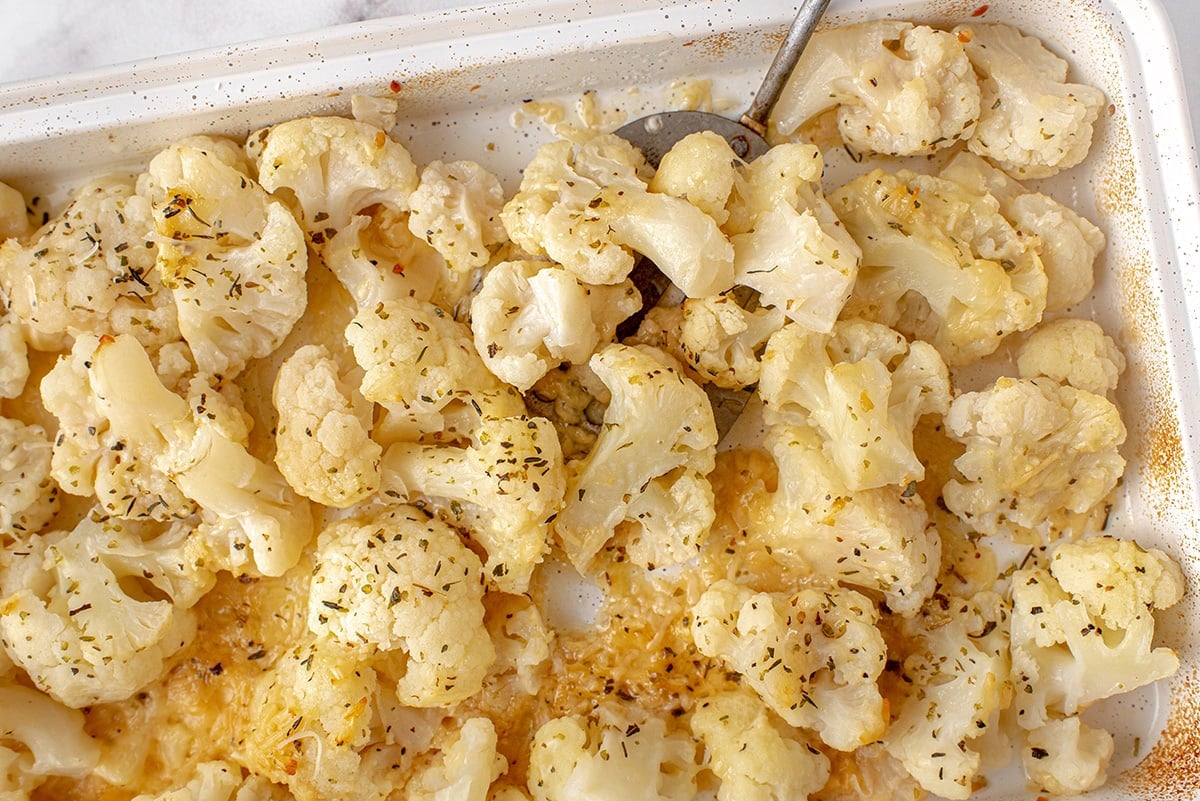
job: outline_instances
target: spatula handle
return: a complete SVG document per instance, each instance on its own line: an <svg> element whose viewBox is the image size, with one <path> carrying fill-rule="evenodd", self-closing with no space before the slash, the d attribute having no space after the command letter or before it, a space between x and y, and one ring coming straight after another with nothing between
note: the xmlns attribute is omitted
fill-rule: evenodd
<svg viewBox="0 0 1200 801"><path fill-rule="evenodd" d="M802 53L831 0L804 0L780 48L777 52L749 109L741 118L741 123L763 136L767 121Z"/></svg>

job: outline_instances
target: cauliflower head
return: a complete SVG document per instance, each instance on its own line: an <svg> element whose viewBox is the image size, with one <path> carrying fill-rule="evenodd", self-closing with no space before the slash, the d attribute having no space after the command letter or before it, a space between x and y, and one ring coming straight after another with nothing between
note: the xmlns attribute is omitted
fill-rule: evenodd
<svg viewBox="0 0 1200 801"><path fill-rule="evenodd" d="M826 454L822 435L809 425L778 424L768 429L764 444L778 467L777 486L770 492L760 485L733 514L752 541L769 547L775 560L790 571L807 577L819 577L882 592L889 608L900 615L913 615L934 590L940 562L940 542L914 485L884 487L851 492Z"/></svg>
<svg viewBox="0 0 1200 801"><path fill-rule="evenodd" d="M734 250L735 282L760 292L762 303L781 309L788 318L811 330L828 332L846 301L857 276L862 253L860 247L841 224L819 187L824 164L819 151L811 145L782 144L740 169L729 204L730 216L725 226Z"/></svg>
<svg viewBox="0 0 1200 801"><path fill-rule="evenodd" d="M683 198L650 191L640 174L645 168L645 160L630 143L612 134L600 134L578 146L562 140L545 144L526 168L519 191L505 204L501 216L511 241L532 256L547 256L590 284L615 284L626 280L634 265L634 251L647 257L688 297L701 297L720 293L733 285L733 250L713 219Z"/></svg>
<svg viewBox="0 0 1200 801"><path fill-rule="evenodd" d="M253 132L246 140L246 153L255 162L259 182L268 192L281 194L284 189L293 198L296 215L312 243L319 246L331 239L366 209L378 205L402 212L410 209L410 197L419 184L417 169L407 150L380 129L367 123L340 117L322 116L295 119Z"/></svg>
<svg viewBox="0 0 1200 801"><path fill-rule="evenodd" d="M577 364L585 363L598 348L612 341L618 324L641 308L641 295L629 279L610 285L589 285L581 282L573 273L549 261L504 261L489 270L471 303L471 327L477 352L492 373L505 382L524 392L557 365L566 362Z"/></svg>
<svg viewBox="0 0 1200 801"><path fill-rule="evenodd" d="M187 531L178 527L147 541L120 521L86 516L71 532L51 532L28 541L18 564L8 566L0 586L0 639L12 660L26 671L37 687L62 703L75 708L127 698L160 675L166 659L186 645L194 634L195 620L188 610L214 583L212 572L191 562L183 549Z"/></svg>
<svg viewBox="0 0 1200 801"><path fill-rule="evenodd" d="M1000 214L998 200L987 194L979 195L960 184L937 177L902 170L892 175L875 169L833 192L832 206L854 239L863 246L863 263L845 312L879 322L934 345L951 367L970 363L995 351L1004 336L1031 328L1040 321L1046 304L1047 278L1032 238L1025 236Z"/></svg>
<svg viewBox="0 0 1200 801"><path fill-rule="evenodd" d="M1016 355L1019 377L1026 379L1044 377L1079 390L1102 396L1116 389L1119 378L1126 366L1126 359L1115 343L1098 324L1090 320L1074 318L1060 318L1040 325L1031 333Z"/></svg>
<svg viewBox="0 0 1200 801"><path fill-rule="evenodd" d="M844 142L855 151L895 155L929 154L971 136L981 112L981 91L961 41L951 33L901 21L881 20L834 28L814 34L771 116L775 127L783 135L793 134L805 122L824 111L836 107L838 127Z"/></svg>
<svg viewBox="0 0 1200 801"><path fill-rule="evenodd" d="M924 478L925 469L913 448L913 431L920 417L927 414L945 415L950 406L949 370L933 346L920 340L908 343L902 335L886 326L857 318L838 322L829 337L789 324L771 337L762 361L760 393L766 407L768 420L792 421L815 426L823 435L825 452L836 466L846 487L853 491L893 485L904 486Z"/></svg>
<svg viewBox="0 0 1200 801"><path fill-rule="evenodd" d="M154 216L154 229L160 242L156 267L163 284L171 288L179 317L179 329L201 371L233 379L250 360L267 356L275 351L302 315L307 303L307 252L302 231L289 209L251 179L241 152L225 140L195 136L172 145L154 157L139 186L139 194L151 200Z"/></svg>
<svg viewBox="0 0 1200 801"><path fill-rule="evenodd" d="M761 593L722 578L706 590L693 607L692 633L698 650L736 670L774 712L790 725L816 732L824 743L839 750L853 750L882 736L886 725L886 706L876 682L886 662L886 646L876 625L880 615L869 598L853 590L832 586L824 590L805 588L792 595Z"/></svg>
<svg viewBox="0 0 1200 801"><path fill-rule="evenodd" d="M433 160L421 173L420 183L409 197L410 211L407 225L414 236L425 241L441 255L454 273L468 273L487 264L491 256L491 248L506 241L507 236L499 216L504 203L504 193L499 180L480 165L470 161L441 162Z"/></svg>
<svg viewBox="0 0 1200 801"><path fill-rule="evenodd" d="M795 732L780 724L757 696L750 690L737 690L710 697L700 702L691 714L690 723L693 734L705 745L708 757L707 765L721 781L716 795L717 801L788 801L807 798L825 786L830 774L830 764L827 757Z"/></svg>
<svg viewBox="0 0 1200 801"><path fill-rule="evenodd" d="M982 158L968 151L960 151L941 170L939 176L969 187L978 194L989 193L998 200L1001 213L1020 231L1038 238L1037 249L1047 275L1046 311L1060 311L1086 299L1094 287L1095 261L1107 243L1103 232L1087 219L1048 195L1028 190L1017 181Z"/></svg>
<svg viewBox="0 0 1200 801"><path fill-rule="evenodd" d="M0 244L0 282L10 313L18 319L25 340L35 349L51 351L68 349L76 336L83 334L130 333L152 351L180 337L175 302L154 268L158 252L151 204L137 193L134 178L108 177L81 186L60 215L48 221L23 244L14 238Z"/></svg>
<svg viewBox="0 0 1200 801"><path fill-rule="evenodd" d="M522 415L496 418L482 416L471 431L467 447L396 442L384 454L383 479L385 491L415 502L418 496L451 524L465 529L487 554L485 569L489 581L504 592L526 592L533 571L549 549L551 524L563 503L567 479L561 450L552 424L546 419Z"/></svg>
<svg viewBox="0 0 1200 801"><path fill-rule="evenodd" d="M536 731L531 747L527 783L533 801L626 801L632 797L652 801L692 801L696 793L696 776L699 770L693 739L684 732L668 731L665 721L655 718L630 723L624 727L604 725L574 717L558 717L544 724Z"/></svg>
<svg viewBox="0 0 1200 801"><path fill-rule="evenodd" d="M405 669L395 691L402 703L415 706L450 706L478 692L495 653L483 621L483 572L478 558L463 543L455 531L411 506L388 506L364 516L334 522L318 536L309 598L308 621L310 630L366 654L401 651L406 657Z"/></svg>
<svg viewBox="0 0 1200 801"><path fill-rule="evenodd" d="M966 143L972 152L995 161L1002 169L1019 178L1044 178L1076 165L1086 157L1093 137L1093 127L1105 102L1105 94L1095 87L1066 81L1070 66L1035 37L1024 34L1010 25L996 24L959 25L952 33L964 42L966 54L980 78L981 96L979 121Z"/></svg>
<svg viewBox="0 0 1200 801"><path fill-rule="evenodd" d="M0 536L20 537L37 532L52 520L59 507L58 488L51 476L51 468L53 447L43 428L37 425L28 425L18 420L0 417Z"/></svg>
<svg viewBox="0 0 1200 801"><path fill-rule="evenodd" d="M597 353L588 364L612 395L604 415L602 429L592 450L583 459L570 463L564 506L554 525L569 560L580 570L585 570L623 520L632 520L631 507L652 481L681 467L701 478L713 469L717 434L710 403L704 391L683 375L672 357L653 347L612 344Z"/></svg>
<svg viewBox="0 0 1200 801"><path fill-rule="evenodd" d="M1124 471L1125 462L1118 450L1127 435L1118 408L1105 398L1043 378L1021 379L1001 377L987 390L962 394L953 401L944 422L949 435L966 448L954 463L962 477L949 480L942 489L946 506L978 533L991 534L1004 530L1025 541L1051 542L1059 537L1095 531L1106 513L1105 501Z"/></svg>
<svg viewBox="0 0 1200 801"><path fill-rule="evenodd" d="M1051 719L1075 716L1096 701L1149 684L1174 673L1180 661L1168 647L1153 648L1154 611L1170 607L1183 596L1182 573L1162 552L1147 551L1130 542L1103 535L1075 543L1062 543L1052 554L1049 569L1035 566L1016 571L1012 578L1013 609L1011 647L1018 724L1026 730L1038 730Z"/></svg>
<svg viewBox="0 0 1200 801"><path fill-rule="evenodd" d="M948 799L966 799L973 790L987 744L979 739L998 729L999 714L1010 705L1012 694L1009 664L1008 603L994 592L982 592L968 600L948 596L930 602L924 614L901 622L906 654L901 664L898 696L892 698L892 720L882 741L887 749L926 790Z"/></svg>
<svg viewBox="0 0 1200 801"><path fill-rule="evenodd" d="M374 494L379 488L382 448L370 438L371 408L339 373L338 367L324 346L308 345L300 348L280 365L273 391L273 402L278 415L275 462L284 478L301 495L328 506L345 509Z"/></svg>

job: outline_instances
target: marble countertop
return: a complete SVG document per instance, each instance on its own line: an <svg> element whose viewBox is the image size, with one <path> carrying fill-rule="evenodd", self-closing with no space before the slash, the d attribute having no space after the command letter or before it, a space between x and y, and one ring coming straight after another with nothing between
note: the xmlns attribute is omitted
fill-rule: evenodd
<svg viewBox="0 0 1200 801"><path fill-rule="evenodd" d="M112 0L86 4L86 12L77 0L0 0L0 17L11 34L0 52L0 84L195 50L305 32L339 24L388 16L441 10L466 5L483 5L500 0L340 0L289 2L278 0L205 0L201 2L163 2L159 0ZM1193 131L1200 131L1200 27L1192 24L1196 0L1157 0L1165 9L1176 33L1186 84ZM525 0L534 4L547 0Z"/></svg>

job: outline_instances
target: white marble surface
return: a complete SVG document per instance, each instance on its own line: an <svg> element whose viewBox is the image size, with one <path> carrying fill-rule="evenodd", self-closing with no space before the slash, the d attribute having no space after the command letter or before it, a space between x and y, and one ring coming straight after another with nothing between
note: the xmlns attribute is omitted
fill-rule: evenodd
<svg viewBox="0 0 1200 801"><path fill-rule="evenodd" d="M481 5L500 0L253 0L103 0L83 4L80 0L0 0L0 23L10 34L0 52L0 84L77 71L169 54L315 30L327 26L378 17L446 9L464 5ZM1200 131L1200 29L1193 18L1198 6L1197 0L1157 0L1166 10L1175 30L1187 88L1193 131Z"/></svg>

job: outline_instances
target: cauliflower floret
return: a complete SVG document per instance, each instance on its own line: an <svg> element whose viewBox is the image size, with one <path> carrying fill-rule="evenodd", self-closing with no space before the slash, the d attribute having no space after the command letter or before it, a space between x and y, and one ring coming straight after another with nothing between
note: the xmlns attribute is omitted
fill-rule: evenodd
<svg viewBox="0 0 1200 801"><path fill-rule="evenodd" d="M106 514L132 519L145 518L163 521L188 517L197 507L153 462L167 447L173 428L159 433L142 410L153 406L157 418L173 421L190 417L185 400L162 388L150 367L155 383L147 386L158 391L148 395L139 387L130 388L139 401L123 415L134 424L129 431L113 426L108 416L112 406L96 385L95 358L104 340L89 335L77 338L70 354L61 358L41 381L41 397L46 409L58 419L58 431L53 448L50 474L64 492L83 497L94 496ZM140 350L125 334L108 344L120 352ZM144 352L139 359L149 364Z"/></svg>
<svg viewBox="0 0 1200 801"><path fill-rule="evenodd" d="M1062 544L1054 553L1048 570L1038 567L1020 569L1013 575L1012 668L1017 687L1016 698L1019 725L1026 730L1037 730L1051 718L1075 716L1096 701L1149 684L1174 673L1180 661L1168 647L1152 648L1154 629L1153 610L1170 607L1180 599L1183 589L1181 572L1159 551L1142 551L1138 546L1100 535L1084 542Z"/></svg>
<svg viewBox="0 0 1200 801"><path fill-rule="evenodd" d="M180 526L148 542L116 520L96 519L87 516L70 532L55 532L28 540L19 564L9 567L0 586L0 636L12 660L26 671L38 687L63 703L76 708L100 702L123 700L159 676L166 659L189 642L195 630L195 619L187 610L213 585L213 573L190 562L182 553L187 531Z"/></svg>
<svg viewBox="0 0 1200 801"><path fill-rule="evenodd" d="M1060 545L1055 551L1050 562L1050 571L1062 589L1083 603L1089 614L1103 620L1109 627L1128 628L1149 610L1169 608L1179 601L1184 587L1184 579L1180 568L1162 550L1144 549L1135 542L1100 536Z"/></svg>
<svg viewBox="0 0 1200 801"><path fill-rule="evenodd" d="M859 246L842 225L819 188L824 165L819 151L811 145L785 144L771 148L766 154L741 168L730 203L730 218L724 228L733 246L735 281L761 292L763 303L779 308L790 319L811 330L829 332L855 282L862 254Z"/></svg>
<svg viewBox="0 0 1200 801"><path fill-rule="evenodd" d="M568 141L556 141L543 146L525 170L520 190L505 206L500 216L512 241L532 256L548 256L589 284L612 284L624 281L634 266L632 251L645 255L690 298L718 294L733 285L733 250L713 219L684 199L649 191L639 174L645 159L626 141L612 134L601 134L577 147Z"/></svg>
<svg viewBox="0 0 1200 801"><path fill-rule="evenodd" d="M52 445L41 426L25 424L17 420L0 417L0 535L21 536L38 531L53 518L59 507L58 488L51 477Z"/></svg>
<svg viewBox="0 0 1200 801"><path fill-rule="evenodd" d="M706 477L684 466L647 482L629 503L626 511L627 521L618 524L616 541L623 546L631 561L648 569L686 562L698 554L715 519L715 496L711 485Z"/></svg>
<svg viewBox="0 0 1200 801"><path fill-rule="evenodd" d="M0 685L0 707L4 712L0 725L0 741L22 746L33 760L23 767L25 773L36 777L59 776L82 777L95 767L100 755L100 749L96 742L84 732L85 718L79 711L65 707L43 694L27 687L16 685ZM0 780L0 791L5 786Z"/></svg>
<svg viewBox="0 0 1200 801"><path fill-rule="evenodd" d="M523 415L501 418L482 417L471 431L469 444L464 449L450 445L392 444L384 455L383 479L385 492L414 501L419 494L450 523L465 528L487 553L485 569L490 581L504 592L526 592L532 572L548 550L551 524L563 502L566 480L561 449L550 421Z"/></svg>
<svg viewBox="0 0 1200 801"><path fill-rule="evenodd" d="M13 238L0 245L0 283L11 313L19 320L26 340L35 349L52 351L68 349L76 335L88 333L132 333L151 351L180 337L175 304L154 269L158 250L155 244L153 214L150 204L136 193L133 178L111 177L88 183L75 192L71 202L58 217L51 219L23 245Z"/></svg>
<svg viewBox="0 0 1200 801"><path fill-rule="evenodd" d="M599 213L604 188L611 183L619 191L645 191L645 183L637 174L646 168L644 160L632 146L614 136L594 139L579 148L569 141L560 140L544 144L525 168L519 191L502 208L501 219L512 242L532 256L548 256L590 284L618 283L626 278L634 266L633 256L613 240L609 224Z"/></svg>
<svg viewBox="0 0 1200 801"><path fill-rule="evenodd" d="M222 381L213 376L193 375L186 383L186 400L195 415L202 416L224 437L244 447L249 447L249 438L255 422L253 417L247 412L240 386L232 381Z"/></svg>
<svg viewBox="0 0 1200 801"><path fill-rule="evenodd" d="M793 421L812 425L822 432L825 452L838 469L847 488L853 491L878 488L891 484L905 486L924 477L925 469L913 448L913 431L921 415L946 413L950 403L949 371L934 347L922 341L907 342L903 336L883 325L855 319L838 322L829 338L789 324L771 338L764 355L760 390L768 421Z"/></svg>
<svg viewBox="0 0 1200 801"><path fill-rule="evenodd" d="M433 160L421 173L420 184L409 198L411 209L407 225L413 235L424 240L442 255L451 270L457 273L468 273L487 264L491 256L490 248L506 241L507 237L499 216L504 203L504 194L499 180L480 165L470 161L441 162Z"/></svg>
<svg viewBox="0 0 1200 801"><path fill-rule="evenodd" d="M409 421L424 432L443 430L445 412L453 400L466 402L469 396L489 404L489 410L515 414L524 411L520 398L489 371L474 348L470 329L436 305L414 298L398 298L359 312L346 330L346 338L353 348L356 361L365 372L361 384L361 393L367 400L390 405L392 413Z"/></svg>
<svg viewBox="0 0 1200 801"><path fill-rule="evenodd" d="M267 190L294 197L294 210L314 250L352 296L359 310L374 308L379 302L410 296L452 307L472 288L471 269L454 270L426 239L426 231L442 226L445 235L435 239L444 247L465 233L438 221L446 210L436 208L456 196L452 186L465 176L469 184L460 198L473 221L480 215L495 216L499 203L486 176L459 163L440 170L427 171L430 180L418 202L422 215L433 218L417 232L409 207L419 184L417 169L406 149L380 129L367 123L336 117L310 117L285 122L250 135L246 149L258 166L260 182ZM468 251L486 256L487 250L465 243L454 247L464 251L459 264L476 259ZM496 239L495 227L477 221L482 239Z"/></svg>
<svg viewBox="0 0 1200 801"><path fill-rule="evenodd" d="M1082 162L1090 148L1094 125L1105 102L1103 91L1091 86L1067 82L1069 64L1046 48L1041 41L1006 24L980 24L956 26L954 35L965 42L966 55L981 78L980 121L966 142L972 152L994 160L1001 168L1019 178L1044 178Z"/></svg>
<svg viewBox="0 0 1200 801"><path fill-rule="evenodd" d="M20 191L0 181L0 242L6 239L23 237L29 234L32 228L30 221L30 215L24 197Z"/></svg>
<svg viewBox="0 0 1200 801"><path fill-rule="evenodd" d="M676 143L662 157L649 185L650 191L685 199L709 216L719 225L724 225L729 215L726 206L737 177L737 167L741 162L725 138L713 131L703 131L690 134Z"/></svg>
<svg viewBox="0 0 1200 801"><path fill-rule="evenodd" d="M1062 318L1044 324L1035 329L1020 349L1017 356L1017 367L1021 378L1032 379L1044 376L1083 391L1102 396L1116 388L1119 377L1126 367L1126 360L1114 342L1097 323L1086 319Z"/></svg>
<svg viewBox="0 0 1200 801"><path fill-rule="evenodd" d="M406 656L405 669L395 691L402 703L417 706L449 706L477 693L495 654L483 621L483 572L478 558L463 544L454 530L410 506L390 506L365 517L339 521L326 528L318 537L309 599L308 624L313 633L328 635L348 647L369 653L402 651Z"/></svg>
<svg viewBox="0 0 1200 801"><path fill-rule="evenodd" d="M618 324L640 308L641 296L630 280L611 285L586 285L572 273L550 262L538 261L507 261L496 265L487 273L471 304L471 322L476 350L493 374L524 392L554 367L563 362L578 364L586 362L600 345L611 343Z"/></svg>
<svg viewBox="0 0 1200 801"><path fill-rule="evenodd" d="M580 570L586 569L623 520L632 520L631 505L646 489L650 481L681 467L701 478L713 469L717 434L710 403L701 388L681 374L673 358L652 347L613 344L596 354L590 361L591 368L612 394L605 414L602 429L593 449L584 459L570 464L565 503L556 521L556 531L571 562Z"/></svg>
<svg viewBox="0 0 1200 801"><path fill-rule="evenodd" d="M862 267L844 314L866 317L934 345L950 367L966 364L994 352L1005 335L1030 328L1040 322L1045 306L1047 278L1032 238L1024 236L1000 214L998 201L990 195L980 195L955 182L903 170L893 175L875 170L839 188L832 196L833 207L851 234L863 247Z"/></svg>
<svg viewBox="0 0 1200 801"><path fill-rule="evenodd" d="M375 671L358 663L353 652L327 644L304 642L291 647L257 678L247 693L246 708L254 711L233 746L232 758L252 771L287 787L298 801L314 801L331 798L354 798L366 801L380 801L397 788L393 777L366 769L366 759L359 753L370 744L374 700L380 693L379 680Z"/></svg>
<svg viewBox="0 0 1200 801"><path fill-rule="evenodd" d="M385 206L373 206L369 214L357 215L330 239L315 247L325 264L350 294L358 311L375 308L379 303L401 298L414 298L431 302L448 309L456 308L472 289L475 281L475 271L459 273L451 271L444 258L422 238L415 237L408 227L408 215Z"/></svg>
<svg viewBox="0 0 1200 801"><path fill-rule="evenodd" d="M987 535L1005 531L1025 541L1048 541L1096 530L1105 514L1104 502L1123 474L1125 462L1118 450L1127 435L1117 407L1105 398L1042 378L1026 380L1001 377L988 390L963 394L953 401L944 422L951 437L967 449L954 463L963 478L947 481L942 492L947 507L976 531Z"/></svg>
<svg viewBox="0 0 1200 801"><path fill-rule="evenodd" d="M800 575L824 578L883 592L890 610L903 615L913 615L934 590L940 561L940 543L914 485L885 487L852 492L844 483L838 470L825 454L822 435L810 426L779 424L768 429L764 444L778 467L778 487L771 493L760 487L733 514L752 541L768 546L779 563Z"/></svg>
<svg viewBox="0 0 1200 801"><path fill-rule="evenodd" d="M719 659L741 675L766 703L790 725L816 731L824 743L839 750L853 750L882 736L886 723L886 706L876 683L886 661L886 647L877 626L879 615L873 602L861 593L833 585L824 590L804 588L793 595L762 593L721 578L705 591L693 608L692 633L697 647L704 655Z"/></svg>
<svg viewBox="0 0 1200 801"><path fill-rule="evenodd" d="M845 143L855 151L897 155L929 154L971 135L981 111L980 89L961 41L950 33L901 21L879 20L817 32L809 42L771 117L777 131L790 135L813 116L838 106L838 128Z"/></svg>
<svg viewBox="0 0 1200 801"><path fill-rule="evenodd" d="M310 509L275 470L252 456L243 445L227 437L207 415L204 405L193 406L161 385L145 351L130 335L78 340L70 358L63 358L42 383L42 395L48 409L60 417L60 433L52 459L52 473L66 491L86 496L93 493L107 513L126 518L180 519L201 508L212 527L202 539L220 537L237 540L232 549L252 558L256 569L267 575L280 575L296 563L313 530Z"/></svg>
<svg viewBox="0 0 1200 801"><path fill-rule="evenodd" d="M489 719L480 717L466 720L450 742L442 745L438 759L418 768L405 787L405 798L409 801L488 801L491 783L507 770L507 759L496 751L497 735L493 724Z"/></svg>
<svg viewBox="0 0 1200 801"><path fill-rule="evenodd" d="M887 749L925 789L944 798L965 799L970 795L982 761L983 748L972 742L996 729L999 714L1011 702L1012 690L1009 676L1007 603L995 593L984 592L969 600L942 597L928 606L923 615L901 622L906 654L902 662L898 695L890 698L894 717L883 739Z"/></svg>
<svg viewBox="0 0 1200 801"><path fill-rule="evenodd" d="M695 797L697 768L693 738L682 732L668 732L666 724L657 718L631 723L626 727L606 726L572 717L558 717L542 725L535 734L531 747L527 784L534 801L627 801L634 798L650 801L691 801Z"/></svg>
<svg viewBox="0 0 1200 801"><path fill-rule="evenodd" d="M279 417L276 433L276 463L285 479L300 494L327 506L346 508L374 494L379 488L382 448L370 438L371 408L339 374L337 366L324 346L309 345L300 348L280 366L273 390L273 401Z"/></svg>
<svg viewBox="0 0 1200 801"><path fill-rule="evenodd" d="M739 689L703 700L692 713L690 724L693 734L704 743L708 753L708 766L720 780L717 801L791 801L805 798L821 789L829 779L830 767L828 758L793 731L785 731L753 692Z"/></svg>
<svg viewBox="0 0 1200 801"><path fill-rule="evenodd" d="M162 283L172 289L179 317L179 328L201 371L233 379L250 360L267 356L279 346L306 309L307 252L302 231L287 207L252 181L242 155L229 141L193 136L165 149L152 159L138 192L153 203L154 227L160 240L157 264Z"/></svg>
<svg viewBox="0 0 1200 801"><path fill-rule="evenodd" d="M1005 173L973 153L961 151L940 170L940 176L969 187L978 194L989 193L998 200L1001 213L1020 231L1034 235L1040 240L1037 247L1048 281L1046 311L1060 311L1087 298L1094 286L1094 262L1107 241L1102 231L1087 219L1047 195L1030 191Z"/></svg>
<svg viewBox="0 0 1200 801"><path fill-rule="evenodd" d="M678 359L699 379L725 389L740 389L752 386L759 381L761 368L760 356L769 338L784 325L784 311L776 307L760 307L748 312L729 295L707 298L685 300L682 305L678 328Z"/></svg>
<svg viewBox="0 0 1200 801"><path fill-rule="evenodd" d="M416 166L404 146L392 140L383 130L366 123L339 117L326 116L294 119L252 133L246 140L246 153L256 164L260 183L268 192L275 193L286 188L294 198L298 219L314 244L322 245L369 207L380 205L407 212L411 195L419 183Z"/></svg>
<svg viewBox="0 0 1200 801"><path fill-rule="evenodd" d="M1107 778L1107 767L1114 750L1113 738L1109 732L1087 726L1077 717L1048 721L1039 729L1027 733L1025 746L1022 750L1022 766L1028 779L1045 792L1053 795L1076 796L1097 788L1104 784Z"/></svg>

